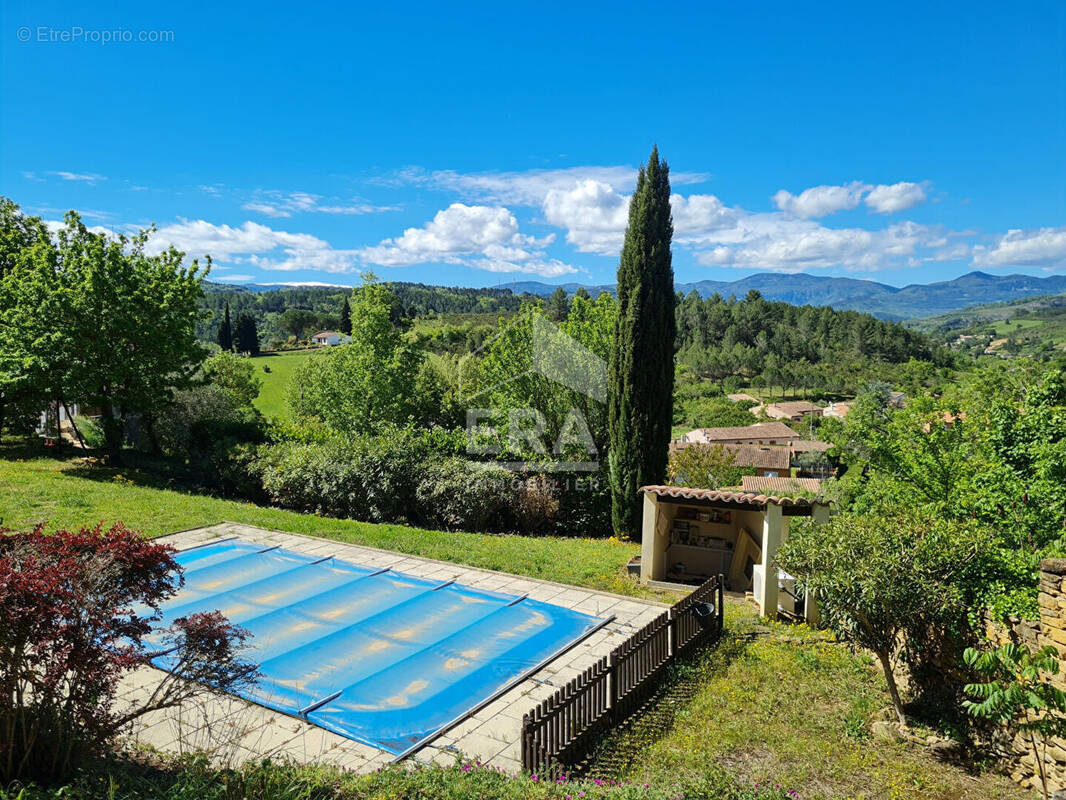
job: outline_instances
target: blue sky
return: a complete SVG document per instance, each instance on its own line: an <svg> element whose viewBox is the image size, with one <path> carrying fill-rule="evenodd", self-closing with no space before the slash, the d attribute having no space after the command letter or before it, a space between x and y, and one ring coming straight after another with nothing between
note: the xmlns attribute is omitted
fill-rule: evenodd
<svg viewBox="0 0 1066 800"><path fill-rule="evenodd" d="M214 255L213 280L353 284L366 268L388 279L492 286L518 280L613 282L635 168L656 141L674 173L675 270L679 280L731 280L762 270L866 277L897 285L947 279L974 269L1043 275L1066 269L1066 2L778 3L607 4L536 3L216 4L87 3L4 0L0 22L0 192L51 221L74 207L93 224L120 232L155 222L158 242L172 242L193 255Z"/></svg>

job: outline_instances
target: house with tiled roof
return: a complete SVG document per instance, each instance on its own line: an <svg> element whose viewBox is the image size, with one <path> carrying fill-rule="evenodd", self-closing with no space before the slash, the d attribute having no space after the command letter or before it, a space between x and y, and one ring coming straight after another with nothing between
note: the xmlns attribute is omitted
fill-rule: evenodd
<svg viewBox="0 0 1066 800"><path fill-rule="evenodd" d="M784 423L775 421L742 426L699 428L682 435L680 441L686 443L748 444L753 445L786 445L790 440L800 439L801 435Z"/></svg>

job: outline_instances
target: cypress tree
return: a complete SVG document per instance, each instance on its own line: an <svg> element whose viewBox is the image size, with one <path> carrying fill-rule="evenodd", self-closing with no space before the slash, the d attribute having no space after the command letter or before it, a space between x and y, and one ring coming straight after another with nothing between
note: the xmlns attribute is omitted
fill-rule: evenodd
<svg viewBox="0 0 1066 800"><path fill-rule="evenodd" d="M225 351L232 351L233 347L233 333L231 325L230 308L228 301L226 301L224 318L218 329L216 340L221 349Z"/></svg>
<svg viewBox="0 0 1066 800"><path fill-rule="evenodd" d="M259 354L260 350L257 327L254 318L245 311L237 316L235 330L236 348L238 352L243 352L254 356Z"/></svg>
<svg viewBox="0 0 1066 800"><path fill-rule="evenodd" d="M351 335L352 331L350 303L347 296L345 296L343 301L340 318L340 331L347 335Z"/></svg>
<svg viewBox="0 0 1066 800"><path fill-rule="evenodd" d="M569 301L567 292L562 287L558 287L552 294L549 299L547 306L548 317L555 322L562 322L567 319L569 312Z"/></svg>
<svg viewBox="0 0 1066 800"><path fill-rule="evenodd" d="M619 265L617 285L618 309L609 363L608 392L610 484L613 528L618 536L632 536L640 530L642 499L637 492L642 485L661 483L665 477L671 429L674 374L675 304L670 246L673 232L668 167L654 146L646 166L641 167L629 209L629 219Z"/></svg>

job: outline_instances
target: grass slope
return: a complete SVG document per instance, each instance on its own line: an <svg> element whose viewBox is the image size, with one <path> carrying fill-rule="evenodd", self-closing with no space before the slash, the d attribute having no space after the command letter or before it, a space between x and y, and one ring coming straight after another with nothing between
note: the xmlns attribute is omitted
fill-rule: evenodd
<svg viewBox="0 0 1066 800"><path fill-rule="evenodd" d="M867 800L1002 800L1034 797L1004 776L968 763L962 765L938 758L926 747L903 741L886 741L870 734L870 718L891 705L882 675L869 655L852 651L805 626L767 624L757 619L755 609L746 603L726 602L726 634L720 643L680 669L679 679L662 694L645 715L608 741L597 757L596 772L652 785L696 775L709 764L725 767L747 785L779 785L805 798L851 798ZM918 726L914 732L933 733Z"/></svg>
<svg viewBox="0 0 1066 800"><path fill-rule="evenodd" d="M403 526L365 523L321 517L181 492L161 486L158 478L140 472L86 466L78 460L60 460L9 448L0 448L0 520L7 528L24 529L45 521L51 529L120 521L152 537L189 528L229 521L317 536L538 578L626 594L646 594L624 575L624 563L639 551L638 545L613 540L502 535L436 531Z"/></svg>
<svg viewBox="0 0 1066 800"><path fill-rule="evenodd" d="M262 381L261 392L253 404L264 416L287 420L289 414L285 395L292 374L296 366L317 353L314 349L273 354L263 354L251 360L256 368L256 374ZM270 373L264 371L263 367L269 367Z"/></svg>

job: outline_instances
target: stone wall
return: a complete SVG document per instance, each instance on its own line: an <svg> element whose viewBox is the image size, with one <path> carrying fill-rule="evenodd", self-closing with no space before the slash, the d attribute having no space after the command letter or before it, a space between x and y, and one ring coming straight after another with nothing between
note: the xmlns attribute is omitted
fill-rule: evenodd
<svg viewBox="0 0 1066 800"><path fill-rule="evenodd" d="M1041 562L1041 570L1038 599L1040 610L1040 620L1011 620L1010 625L988 624L988 636L994 643L1001 644L1011 641L1028 647L1033 650L1050 645L1058 651L1061 659L1066 660L1066 559L1046 559ZM1066 740L1056 739L1049 745L1045 761L1050 791L1066 799ZM1015 781L1028 788L1041 789L1035 758L1020 741L1015 741L1010 755L1015 760L1010 773ZM1066 690L1066 664L1062 664L1061 672L1052 679L1061 688Z"/></svg>

